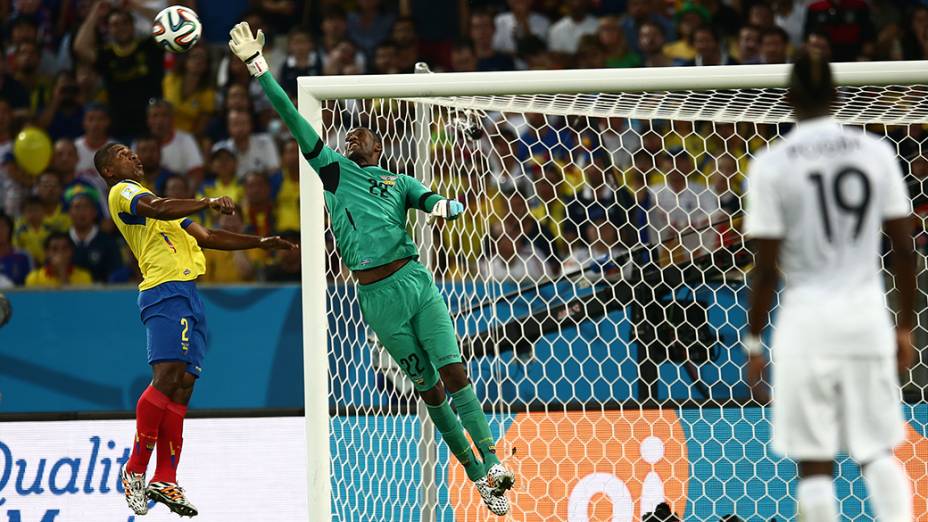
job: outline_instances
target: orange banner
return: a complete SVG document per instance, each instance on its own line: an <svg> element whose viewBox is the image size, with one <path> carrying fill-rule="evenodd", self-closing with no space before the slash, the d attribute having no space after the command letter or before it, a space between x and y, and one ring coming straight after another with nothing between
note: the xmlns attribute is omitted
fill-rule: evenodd
<svg viewBox="0 0 928 522"><path fill-rule="evenodd" d="M595 521L628 522L640 520L642 514L652 511L655 505L666 500L677 514L684 516L689 467L685 437L675 411L648 410L621 412L576 412L560 414L531 413L518 415L497 446L500 456L515 453L504 462L514 469L520 481L510 496L513 507L510 519L528 522L584 522ZM460 466L453 465L449 467L449 490L457 521L499 520L490 515Z"/></svg>

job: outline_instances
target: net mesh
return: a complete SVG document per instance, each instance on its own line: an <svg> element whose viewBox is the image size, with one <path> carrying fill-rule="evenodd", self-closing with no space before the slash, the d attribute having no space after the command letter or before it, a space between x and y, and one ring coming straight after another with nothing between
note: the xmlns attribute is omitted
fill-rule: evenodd
<svg viewBox="0 0 928 522"><path fill-rule="evenodd" d="M745 176L750 158L788 131L790 115L780 88L720 91L354 100L324 102L324 135L328 143L341 150L347 130L360 125L377 130L385 143L381 167L418 177L437 192L463 201L468 211L460 219L431 226L411 213L410 232L448 302L470 373L500 441L498 451L519 476L510 519L529 521L640 520L663 503L686 520L716 520L734 514L744 519L793 519L795 466L769 454L769 413L753 405L741 372L746 361L738 340L746 322L750 246L740 233ZM328 235L331 438L334 520L492 520L443 444L430 453L430 428L417 413L411 385L364 324L351 281ZM928 86L844 87L836 115L846 124L863 126L893 143L909 180L916 210L928 209L928 159L923 154ZM910 438L897 452L916 484L916 513L926 513L926 447L922 445L928 414L921 404L928 368L919 361L905 381ZM846 458L837 475L842 508L852 519L871 519L862 477ZM925 347L926 331L918 329L916 346ZM925 313L925 296L919 293L919 316ZM927 275L920 260L920 282ZM920 253L927 241L918 235Z"/></svg>

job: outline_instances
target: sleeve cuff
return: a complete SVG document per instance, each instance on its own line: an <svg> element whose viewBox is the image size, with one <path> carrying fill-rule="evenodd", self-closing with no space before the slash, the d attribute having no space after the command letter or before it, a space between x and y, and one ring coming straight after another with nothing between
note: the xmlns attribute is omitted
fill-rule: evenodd
<svg viewBox="0 0 928 522"><path fill-rule="evenodd" d="M419 203L420 209L426 212L431 212L434 208L437 203L445 198L442 196L433 192L429 192L420 197Z"/></svg>
<svg viewBox="0 0 928 522"><path fill-rule="evenodd" d="M137 215L137 209L138 201L144 196L151 194L147 192L142 192L134 196L130 202L130 214L134 216Z"/></svg>
<svg viewBox="0 0 928 522"><path fill-rule="evenodd" d="M193 222L192 220L188 218L184 218L181 222L180 226L184 229L185 229L190 226Z"/></svg>

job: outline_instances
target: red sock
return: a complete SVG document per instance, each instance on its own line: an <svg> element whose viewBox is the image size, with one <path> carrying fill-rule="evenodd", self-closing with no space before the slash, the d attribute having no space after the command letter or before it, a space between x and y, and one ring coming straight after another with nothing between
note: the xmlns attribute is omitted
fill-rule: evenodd
<svg viewBox="0 0 928 522"><path fill-rule="evenodd" d="M170 402L169 398L150 384L140 397L137 404L136 413L137 430L132 453L125 467L129 471L135 473L145 473L148 464L158 438L159 428L167 406Z"/></svg>
<svg viewBox="0 0 928 522"><path fill-rule="evenodd" d="M181 454L183 438L183 424L185 415L187 411L187 406L172 402L167 407L159 428L157 447L157 463L152 482L164 482L177 483L176 474Z"/></svg>

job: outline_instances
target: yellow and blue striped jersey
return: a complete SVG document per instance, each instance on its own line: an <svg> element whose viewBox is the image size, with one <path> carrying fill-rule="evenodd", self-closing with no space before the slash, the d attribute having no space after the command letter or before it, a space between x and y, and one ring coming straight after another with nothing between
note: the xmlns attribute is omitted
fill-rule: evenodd
<svg viewBox="0 0 928 522"><path fill-rule="evenodd" d="M169 281L190 281L205 273L205 258L195 239L183 230L192 222L188 219L180 219L167 221L148 218L136 214L136 209L139 198L147 194L155 197L151 191L132 180L124 180L111 187L108 198L109 206L113 220L138 261L144 279L139 286L140 291L148 289Z"/></svg>

